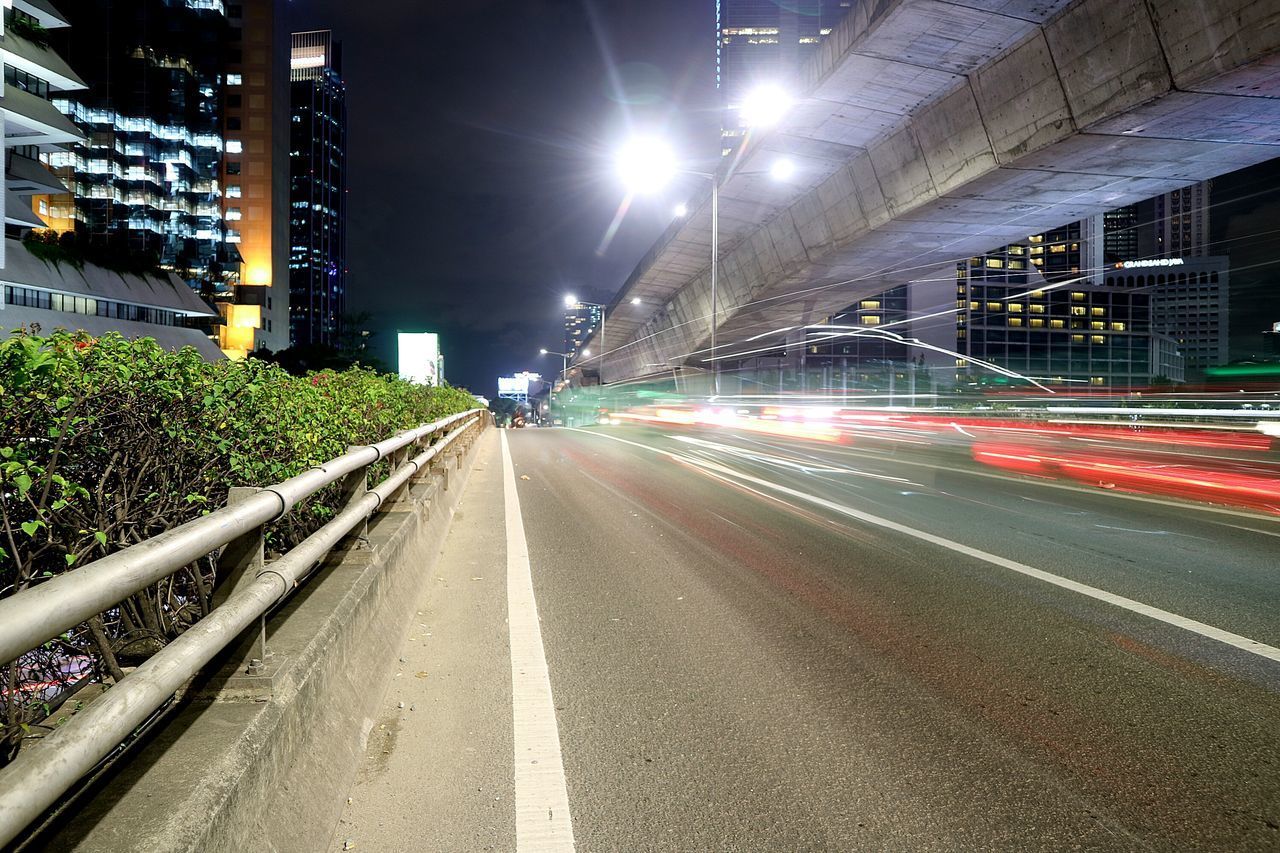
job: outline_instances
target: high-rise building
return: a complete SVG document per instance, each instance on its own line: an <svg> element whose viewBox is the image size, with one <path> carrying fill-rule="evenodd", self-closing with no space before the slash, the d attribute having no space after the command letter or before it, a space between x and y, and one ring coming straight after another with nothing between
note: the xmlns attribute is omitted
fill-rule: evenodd
<svg viewBox="0 0 1280 853"><path fill-rule="evenodd" d="M843 18L853 4L851 0L716 0L717 44L716 54L717 82L723 111L722 128L723 147L726 153L737 147L743 133L738 114L742 99L754 86L769 84L793 90L802 64L816 53L821 42Z"/></svg>
<svg viewBox="0 0 1280 853"><path fill-rule="evenodd" d="M67 19L46 2L15 0L3 3L3 40L0 44L0 56L3 60L4 84L0 91L0 113L3 117L5 192L3 201L6 235L17 236L27 229L43 227L51 211L45 194L65 191L65 186L46 169L40 159L61 151L65 145L83 142L84 134L52 104L50 100L84 88L85 84L56 51L49 49L50 33L68 27ZM31 199L37 196L42 200L36 204L44 217L36 216ZM5 266L4 241L0 241L0 268Z"/></svg>
<svg viewBox="0 0 1280 853"><path fill-rule="evenodd" d="M341 78L341 49L328 30L293 33L290 63L291 110L290 191L290 345L338 345L346 302L346 162L347 140L345 86Z"/></svg>
<svg viewBox="0 0 1280 853"><path fill-rule="evenodd" d="M577 302L566 305L564 319L564 352L571 357L575 355L600 326L602 318L602 306L597 304Z"/></svg>
<svg viewBox="0 0 1280 853"><path fill-rule="evenodd" d="M237 245L243 263L233 293L217 305L224 319L219 331L219 344L228 355L243 356L247 351L262 348L278 351L289 347L289 145L289 41L284 37L282 0L244 0L227 6L230 40L227 54L221 124L226 145L222 176L224 218L227 224L227 239Z"/></svg>
<svg viewBox="0 0 1280 853"><path fill-rule="evenodd" d="M48 227L57 232L74 231L80 241L109 248L123 256L146 254L208 291L234 277L240 258L224 229L220 185L223 142L220 109L225 44L228 38L226 13L220 0L179 2L157 0L71 0L64 8L71 27L52 36L52 42L89 85L54 93L53 104L76 123L86 137L66 151L46 153L45 160L69 190L38 201L48 206Z"/></svg>
<svg viewBox="0 0 1280 853"><path fill-rule="evenodd" d="M1280 320L1273 323L1271 329L1262 333L1263 347L1263 352L1269 356L1280 356Z"/></svg>

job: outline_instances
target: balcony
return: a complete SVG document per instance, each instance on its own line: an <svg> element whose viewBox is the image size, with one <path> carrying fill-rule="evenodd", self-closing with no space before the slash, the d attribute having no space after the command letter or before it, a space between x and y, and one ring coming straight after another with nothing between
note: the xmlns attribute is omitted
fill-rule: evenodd
<svg viewBox="0 0 1280 853"><path fill-rule="evenodd" d="M0 104L5 116L5 137L7 145L19 145L30 144L49 145L66 144L83 141L85 137L72 121L58 110L51 102L13 86L6 86Z"/></svg>
<svg viewBox="0 0 1280 853"><path fill-rule="evenodd" d="M48 82L51 90L60 91L87 88L86 84L56 52L24 37L12 28L7 28L0 37L0 52L3 56L4 62Z"/></svg>

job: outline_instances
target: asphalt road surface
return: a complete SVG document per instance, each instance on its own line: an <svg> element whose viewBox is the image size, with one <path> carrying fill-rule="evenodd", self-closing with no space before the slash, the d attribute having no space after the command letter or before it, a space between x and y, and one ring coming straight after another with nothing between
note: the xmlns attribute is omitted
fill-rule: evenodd
<svg viewBox="0 0 1280 853"><path fill-rule="evenodd" d="M426 602L422 625L453 630L471 652L444 651L429 663L450 673L431 698L449 719L408 721L392 694L385 726L422 725L418 755L386 783L394 790L416 771L446 779L470 773L465 792L436 791L413 807L438 834L406 846L366 843L362 849L540 849L519 828L522 714L529 717L527 667L502 656L530 646L517 631L510 506L505 541L496 527L505 490L516 489L554 714L559 759L577 849L586 851L881 850L1278 850L1280 839L1280 522L1260 515L1037 480L972 465L925 446L865 442L844 447L707 429L624 426L507 431L512 476L503 485L500 440L490 432L438 580L461 590ZM375 810L346 815L339 837L395 823ZM466 526L484 508L488 537ZM393 750L370 750L381 763Z"/></svg>

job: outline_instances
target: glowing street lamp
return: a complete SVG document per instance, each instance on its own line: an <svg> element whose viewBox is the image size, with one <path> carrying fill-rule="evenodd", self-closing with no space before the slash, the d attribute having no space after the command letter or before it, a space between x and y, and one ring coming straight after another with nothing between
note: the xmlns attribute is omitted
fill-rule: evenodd
<svg viewBox="0 0 1280 853"><path fill-rule="evenodd" d="M770 83L757 86L746 94L738 111L742 124L748 127L771 127L779 123L795 101L783 87Z"/></svg>
<svg viewBox="0 0 1280 853"><path fill-rule="evenodd" d="M646 136L622 148L617 165L620 178L634 192L638 192L637 185L652 187L678 173L702 178L711 181L711 275L710 279L712 308L710 345L713 358L717 351L718 297L719 193L722 176L716 172L702 172L677 168L669 146L661 144ZM765 88L752 101L752 118L761 124L777 120L791 102L782 91ZM768 174L776 181L786 181L797 172L794 162L786 158L778 158L763 172L736 172L732 174ZM713 385L715 395L719 395L719 360L714 360ZM681 203L675 209L675 216L684 218L689 212L686 204ZM643 159L647 156L654 158L649 163ZM604 337L602 320L602 350Z"/></svg>
<svg viewBox="0 0 1280 853"><path fill-rule="evenodd" d="M688 214L688 208L686 203L679 203L674 207L673 213L676 218L685 218Z"/></svg>

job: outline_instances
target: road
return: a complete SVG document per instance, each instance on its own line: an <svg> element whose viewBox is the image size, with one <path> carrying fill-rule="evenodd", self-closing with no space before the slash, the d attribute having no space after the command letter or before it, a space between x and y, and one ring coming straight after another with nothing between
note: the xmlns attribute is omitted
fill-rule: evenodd
<svg viewBox="0 0 1280 853"><path fill-rule="evenodd" d="M578 850L635 850L1280 849L1280 523L1264 516L1019 476L917 444L804 442L716 429L625 426L507 431L511 470L504 489L516 489L556 724L552 731ZM506 678L500 596L510 585L476 567L476 533L463 522L450 534L471 538L468 564L441 568L441 583L474 586L424 604L431 625L452 623L471 651L430 658L454 678L432 697L446 719L420 723L422 754L406 758L403 775L429 764L440 777L492 767L479 792L440 792L417 802L440 833L411 849L538 849L522 840L510 802L521 802L522 663ZM492 532L503 491L495 438L465 499L489 514L491 562L524 550ZM359 835L393 819L355 808L338 832ZM510 650L529 647L516 633L516 598L509 598ZM466 734L430 741L426 731L455 731L463 718ZM516 733L514 782L510 770L513 720Z"/></svg>

